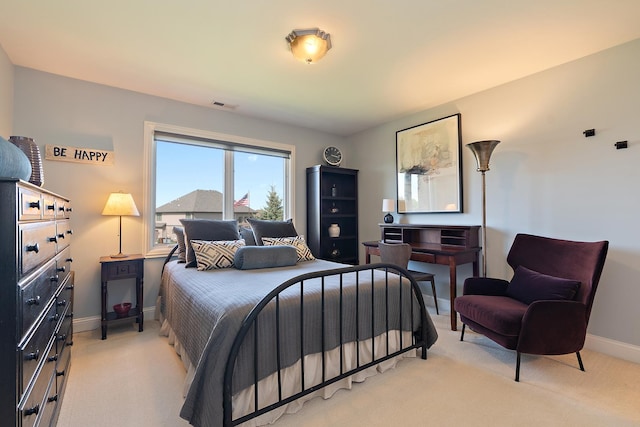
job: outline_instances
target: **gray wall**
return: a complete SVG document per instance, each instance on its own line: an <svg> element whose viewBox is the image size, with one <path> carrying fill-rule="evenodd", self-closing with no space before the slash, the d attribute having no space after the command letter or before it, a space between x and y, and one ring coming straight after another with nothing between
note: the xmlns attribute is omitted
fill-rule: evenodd
<svg viewBox="0 0 640 427"><path fill-rule="evenodd" d="M295 226L305 231L305 167L319 163L323 146L335 144L345 149L348 167L360 169L360 240L378 239L382 198L395 198L395 131L458 112L462 114L463 144L482 139L502 139L492 158L491 170L487 174L489 275L508 278L512 275L504 259L516 232L524 232L578 240L610 240L610 251L593 311L589 332L594 336L640 347L640 332L636 304L640 294L637 277L640 269L638 236L636 218L640 202L633 184L640 180L638 164L640 146L637 113L640 109L640 41L635 41L529 77L428 110L402 118L348 138L344 138L71 79L7 65L0 51L0 90L14 92L13 107L0 115L0 132L33 136L43 149L46 143L115 150L116 165L105 167L45 161L45 187L74 199L75 263L78 278L76 317L99 316L99 257L113 252L117 244L117 220L99 215L109 192L116 190L130 191L138 201L143 197L143 122L147 120L291 144L297 146ZM395 215L402 223L481 224L481 184L471 152L463 148L464 214ZM123 246L128 253L142 250L142 224L139 218L123 219ZM145 275L145 306L155 305L161 261L147 260ZM448 296L448 270L437 266L413 266L431 268L437 275L439 296ZM613 143L619 140L629 140L628 150L614 150ZM582 130L596 128L596 137L583 138ZM469 266L459 269L462 276L470 274ZM7 107L3 96L0 109Z"/></svg>
<svg viewBox="0 0 640 427"><path fill-rule="evenodd" d="M344 139L315 131L247 117L206 107L201 107L82 81L62 77L16 66L15 73L14 134L34 137L43 153L45 144L95 148L114 151L115 165L102 166L50 161L44 161L44 187L70 198L73 203L74 244L72 249L77 283L74 310L77 319L100 315L100 256L118 252L118 217L105 217L100 215L109 193L121 190L131 193L140 209L143 202L143 122L150 121L288 144L296 145L295 225L303 234L306 230L305 167L320 163L322 148L331 144L343 145ZM142 253L142 217L123 217L123 251L130 253ZM161 259L148 259L145 263L145 307L154 306L158 290ZM110 285L110 304L130 298L132 286Z"/></svg>
<svg viewBox="0 0 640 427"><path fill-rule="evenodd" d="M14 67L0 44L0 135L7 140L12 134L13 110L14 76Z"/></svg>
<svg viewBox="0 0 640 427"><path fill-rule="evenodd" d="M637 214L640 210L640 198L635 184L640 182L640 121L637 116L640 109L640 39L585 58L431 109L392 122L351 137L352 149L358 153L353 166L361 170L360 235L362 240L378 239L382 198L396 198L395 159L395 131L459 112L462 116L462 144L485 139L501 139L491 159L491 170L486 173L487 189L488 275L510 279L512 272L504 260L516 233L522 232L574 240L610 240L610 249L593 310L589 330L589 334L640 346L640 333L637 303L640 298L640 246ZM481 224L481 177L470 149L463 148L464 214L424 214L396 215L396 220L408 223L444 224ZM439 296L448 296L448 268L427 266L437 274ZM615 150L614 142L628 139L629 149ZM596 137L584 138L582 131L596 128Z"/></svg>

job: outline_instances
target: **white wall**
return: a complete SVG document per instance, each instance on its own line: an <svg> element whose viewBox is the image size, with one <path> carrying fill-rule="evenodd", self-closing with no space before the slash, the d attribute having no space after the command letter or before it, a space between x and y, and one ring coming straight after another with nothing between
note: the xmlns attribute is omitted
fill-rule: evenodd
<svg viewBox="0 0 640 427"><path fill-rule="evenodd" d="M12 135L13 109L14 87L14 67L0 44L0 136L7 139Z"/></svg>
<svg viewBox="0 0 640 427"><path fill-rule="evenodd" d="M459 112L462 116L462 145L487 138L501 140L491 159L491 169L487 174L488 275L510 279L512 272L504 260L516 233L522 232L574 240L610 240L610 249L594 305L589 327L590 334L640 347L640 318L637 307L640 300L640 233L639 229L640 195L636 185L640 180L640 83L640 39L602 52L454 102L391 122L351 137L352 150L359 152L353 167L361 169L360 236L362 240L378 239L382 198L396 198L395 159L395 131ZM464 214L418 214L395 216L400 222L436 224L481 224L481 175L475 169L475 161L469 149L463 148L463 172ZM448 295L448 269L440 266L427 266L437 274L439 295ZM629 149L616 150L613 143L622 140L629 140ZM595 127L596 137L585 138L582 132ZM459 271L469 274L470 267Z"/></svg>
<svg viewBox="0 0 640 427"><path fill-rule="evenodd" d="M109 192L121 190L132 193L140 209L143 202L143 122L150 121L288 144L296 145L295 226L304 233L306 229L305 167L319 163L323 147L332 144L343 145L345 139L296 127L242 116L238 114L192 105L58 76L16 66L15 82L14 134L34 137L43 154L45 144L57 144L66 146L96 148L115 151L115 165L102 166L49 161L44 161L44 187L72 199L74 239L72 250L76 275L76 289L74 309L76 319L100 315L100 270L99 257L117 252L118 244L118 219L114 217L102 217L101 212ZM123 222L123 251L130 253L142 253L142 217L124 217ZM157 295L162 259L148 259L145 263L145 307L153 306ZM118 292L131 292L132 286L110 286L110 292L117 296Z"/></svg>

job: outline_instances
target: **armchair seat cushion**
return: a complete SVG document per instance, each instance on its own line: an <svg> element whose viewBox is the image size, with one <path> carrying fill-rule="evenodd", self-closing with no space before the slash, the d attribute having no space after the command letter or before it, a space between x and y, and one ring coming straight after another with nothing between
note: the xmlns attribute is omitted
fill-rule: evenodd
<svg viewBox="0 0 640 427"><path fill-rule="evenodd" d="M504 296L470 295L463 295L455 299L455 310L463 317L471 319L476 323L500 335L508 337L517 337L520 332L523 317L528 307L528 305L514 299Z"/></svg>

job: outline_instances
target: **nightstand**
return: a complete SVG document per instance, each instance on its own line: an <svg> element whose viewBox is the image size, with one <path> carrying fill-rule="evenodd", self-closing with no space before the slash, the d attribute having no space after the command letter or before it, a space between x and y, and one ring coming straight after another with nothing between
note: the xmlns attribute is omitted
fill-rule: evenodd
<svg viewBox="0 0 640 427"><path fill-rule="evenodd" d="M136 254L120 258L113 258L110 256L104 256L100 258L101 268L102 310L101 317L102 339L106 339L107 333L107 324L112 321L135 317L138 324L139 333L143 331L143 286L144 264L144 256L140 254ZM107 304L108 282L114 280L129 279L136 278L136 302L126 315L119 316L113 311L107 313Z"/></svg>

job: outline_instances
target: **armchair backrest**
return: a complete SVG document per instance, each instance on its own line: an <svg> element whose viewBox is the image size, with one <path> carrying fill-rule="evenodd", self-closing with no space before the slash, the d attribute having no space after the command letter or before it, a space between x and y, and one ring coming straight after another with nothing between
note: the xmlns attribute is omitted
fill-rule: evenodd
<svg viewBox="0 0 640 427"><path fill-rule="evenodd" d="M589 318L595 294L603 268L608 249L608 241L589 242L569 241L525 234L517 234L507 257L507 261L514 270L520 265L543 274L569 279L578 280L582 282L574 299L583 303L587 306L587 322Z"/></svg>

